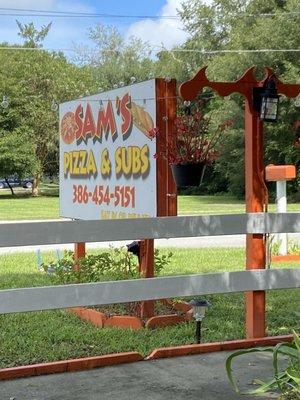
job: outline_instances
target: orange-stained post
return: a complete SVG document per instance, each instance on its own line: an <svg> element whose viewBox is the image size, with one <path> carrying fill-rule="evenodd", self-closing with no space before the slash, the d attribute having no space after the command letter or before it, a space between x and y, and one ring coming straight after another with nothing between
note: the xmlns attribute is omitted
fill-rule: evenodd
<svg viewBox="0 0 300 400"><path fill-rule="evenodd" d="M263 206L267 204L267 190L264 181L263 150L263 127L253 103L254 88L262 88L270 77L275 79L278 92L283 94L287 97L296 97L300 92L300 84L286 84L281 82L270 68L266 67L265 70L266 74L263 80L257 81L254 73L255 65L247 70L236 82L210 82L206 75L206 67L200 69L194 77L180 86L180 94L184 100L193 100L204 87L209 87L215 91L221 96L227 96L235 92L239 93L244 96L245 100L245 178L246 212L260 212L265 211ZM265 336L265 291L251 291L246 294L246 328L247 338L256 338ZM266 246L263 235L252 235L248 234L246 240L246 269L260 269L265 268Z"/></svg>
<svg viewBox="0 0 300 400"><path fill-rule="evenodd" d="M264 182L263 147L263 125L259 118L259 113L252 109L248 99L246 97L245 104L245 187L246 213L260 212L264 212L264 204L267 204L266 189ZM246 293L246 334L247 338L257 338L266 336L265 325L265 291L253 291ZM248 270L265 268L266 251L263 234L246 234L246 268Z"/></svg>
<svg viewBox="0 0 300 400"><path fill-rule="evenodd" d="M157 148L158 154L162 147L166 146L168 142L168 137L173 134L174 124L174 120L176 116L176 80L171 80L159 78L155 80L156 90L156 127L158 130L158 134L156 138ZM176 186L172 176L172 173L168 163L168 160L162 157L158 157L156 166L157 172L156 181L157 179L157 216L166 216L177 215L177 197ZM140 265L141 275L146 278L151 278L155 276L154 265L154 240L142 240L140 250ZM154 311L155 301L145 301L141 303L141 318L146 319L154 316Z"/></svg>
<svg viewBox="0 0 300 400"><path fill-rule="evenodd" d="M86 253L86 244L84 242L74 243L74 259L77 260L81 258L85 257Z"/></svg>

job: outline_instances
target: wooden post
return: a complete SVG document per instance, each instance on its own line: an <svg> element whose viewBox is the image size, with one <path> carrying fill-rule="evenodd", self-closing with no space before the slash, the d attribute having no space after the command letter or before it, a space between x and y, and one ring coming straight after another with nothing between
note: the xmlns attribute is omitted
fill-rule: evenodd
<svg viewBox="0 0 300 400"><path fill-rule="evenodd" d="M79 242L81 243L75 243L74 246L74 259L77 260L81 258L85 257L86 253L86 244L83 242Z"/></svg>
<svg viewBox="0 0 300 400"><path fill-rule="evenodd" d="M147 240L142 240L140 243L140 266L141 276L144 278L154 278L154 239ZM154 315L155 301L142 301L141 304L141 318L144 319L150 318Z"/></svg>
<svg viewBox="0 0 300 400"><path fill-rule="evenodd" d="M246 213L264 212L265 195L263 153L263 125L259 118L258 113L252 109L247 97L245 100L245 182ZM257 338L266 336L265 325L265 291L252 291L246 293L246 334L247 338ZM246 234L246 270L265 268L265 264L266 252L263 235Z"/></svg>
<svg viewBox="0 0 300 400"><path fill-rule="evenodd" d="M157 152L168 144L168 138L173 133L174 125L174 120L176 116L176 80L156 79L156 127L158 130L158 134L156 138L157 142ZM168 161L162 157L158 157L157 162L157 216L177 215L177 196L176 187ZM155 273L154 268L154 240L141 240L140 257L140 269L143 277L150 278L154 277ZM155 301L145 301L141 303L141 318L146 319L154 316Z"/></svg>
<svg viewBox="0 0 300 400"><path fill-rule="evenodd" d="M183 83L180 87L180 94L184 100L194 100L204 87L209 87L215 91L221 96L227 96L235 92L239 93L244 96L245 100L245 164L246 212L262 212L266 203L267 190L264 181L263 154L263 127L262 123L259 119L257 104L254 106L254 89L263 88L267 80L271 78L276 81L276 87L278 91L288 97L295 97L299 95L300 91L300 84L286 84L281 82L275 75L272 69L265 67L266 76L262 81L258 81L254 74L255 65L244 72L244 74L237 80L233 82L217 82L209 81L206 75L206 67L200 69L192 79ZM246 293L246 324L247 338L256 338L265 336L265 291L256 291ZM263 235L247 235L246 242L246 269L260 269L265 267L266 246L264 240Z"/></svg>

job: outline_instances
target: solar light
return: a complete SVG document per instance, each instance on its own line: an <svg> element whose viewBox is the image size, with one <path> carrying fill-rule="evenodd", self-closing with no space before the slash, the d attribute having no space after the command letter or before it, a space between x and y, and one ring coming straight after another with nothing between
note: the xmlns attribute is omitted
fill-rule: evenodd
<svg viewBox="0 0 300 400"><path fill-rule="evenodd" d="M2 108L6 109L7 107L8 109L9 103L7 96L4 95L1 103Z"/></svg>
<svg viewBox="0 0 300 400"><path fill-rule="evenodd" d="M279 100L279 96L276 87L276 83L273 78L269 78L266 85L265 90L261 93L261 98L260 119L263 121L270 122L276 122L277 120Z"/></svg>
<svg viewBox="0 0 300 400"><path fill-rule="evenodd" d="M52 102L51 106L51 110L55 112L58 110L59 106L57 102L53 99Z"/></svg>
<svg viewBox="0 0 300 400"><path fill-rule="evenodd" d="M196 331L195 335L196 343L200 344L201 340L201 327L202 321L205 316L206 309L211 306L210 305L210 304L207 300L203 299L195 299L191 301L190 300L189 305L192 306L193 316L196 322Z"/></svg>
<svg viewBox="0 0 300 400"><path fill-rule="evenodd" d="M136 81L136 79L133 75L130 79L131 84L134 84Z"/></svg>

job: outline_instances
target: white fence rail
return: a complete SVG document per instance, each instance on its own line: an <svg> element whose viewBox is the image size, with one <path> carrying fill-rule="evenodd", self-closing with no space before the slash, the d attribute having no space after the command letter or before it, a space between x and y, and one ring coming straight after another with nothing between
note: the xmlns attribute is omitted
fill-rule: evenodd
<svg viewBox="0 0 300 400"><path fill-rule="evenodd" d="M252 213L247 214L219 215L210 215L187 217L167 217L125 220L79 221L8 223L0 224L0 247L71 243L86 242L116 241L121 240L136 239L192 237L224 235L277 233L286 232L291 233L300 232L300 213L277 214L273 213Z"/></svg>
<svg viewBox="0 0 300 400"><path fill-rule="evenodd" d="M210 294L240 292L256 290L287 289L300 287L300 269L280 269L276 270L257 270L195 275L130 280L95 283L16 289L4 290L0 291L0 313L10 313L74 307L110 304L146 300L155 300L167 298L203 295Z"/></svg>
<svg viewBox="0 0 300 400"><path fill-rule="evenodd" d="M106 304L189 296L262 290L300 288L300 269L291 269L257 270L181 276L83 284L0 290L0 314L53 309L93 305ZM288 232L300 232L300 213L278 214L253 213L255 214L221 215L210 215L191 217L173 217L127 220L50 222L30 223L6 223L0 225L0 247L85 242L117 241L127 239L140 239L206 236L244 234L258 234Z"/></svg>

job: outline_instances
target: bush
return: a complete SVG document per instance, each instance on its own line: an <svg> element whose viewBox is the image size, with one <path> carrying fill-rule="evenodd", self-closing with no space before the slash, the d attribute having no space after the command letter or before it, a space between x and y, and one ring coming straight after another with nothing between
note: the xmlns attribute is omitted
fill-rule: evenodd
<svg viewBox="0 0 300 400"><path fill-rule="evenodd" d="M90 254L85 257L75 261L73 252L65 252L64 257L56 263L52 263L49 265L42 265L45 271L51 271L56 282L61 284L78 283L86 283L110 280L135 279L140 277L138 262L138 258L124 248L111 248L98 254ZM161 254L157 248L154 255L155 267L155 275L159 275L164 267L168 265L173 254L170 252L166 254Z"/></svg>

